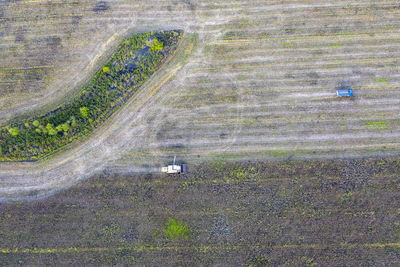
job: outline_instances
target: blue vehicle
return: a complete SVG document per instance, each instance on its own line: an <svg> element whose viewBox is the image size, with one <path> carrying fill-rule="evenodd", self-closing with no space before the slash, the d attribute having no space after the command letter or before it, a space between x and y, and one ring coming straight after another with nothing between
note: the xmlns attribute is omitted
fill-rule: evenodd
<svg viewBox="0 0 400 267"><path fill-rule="evenodd" d="M348 96L350 97L353 96L353 90L351 89L338 89L337 91L336 89L337 95L337 96L341 97Z"/></svg>

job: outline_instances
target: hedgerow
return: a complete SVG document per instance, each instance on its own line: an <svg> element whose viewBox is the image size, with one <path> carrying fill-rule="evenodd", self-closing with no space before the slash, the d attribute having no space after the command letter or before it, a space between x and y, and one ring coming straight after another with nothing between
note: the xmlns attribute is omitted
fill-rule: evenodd
<svg viewBox="0 0 400 267"><path fill-rule="evenodd" d="M15 122L0 128L0 161L13 161L36 160L56 151L85 135L89 134L105 120L135 92L144 82L150 76L156 71L164 58L174 50L183 32L174 30L174 31L151 32L136 34L124 41L109 61L97 72L92 80L72 99L67 103L48 113Z"/></svg>

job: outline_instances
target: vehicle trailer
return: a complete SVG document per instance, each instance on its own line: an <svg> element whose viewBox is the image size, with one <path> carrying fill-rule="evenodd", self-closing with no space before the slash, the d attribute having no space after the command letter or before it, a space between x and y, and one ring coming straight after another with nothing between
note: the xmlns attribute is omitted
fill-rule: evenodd
<svg viewBox="0 0 400 267"><path fill-rule="evenodd" d="M186 174L187 170L186 164L182 164L181 167L181 174Z"/></svg>

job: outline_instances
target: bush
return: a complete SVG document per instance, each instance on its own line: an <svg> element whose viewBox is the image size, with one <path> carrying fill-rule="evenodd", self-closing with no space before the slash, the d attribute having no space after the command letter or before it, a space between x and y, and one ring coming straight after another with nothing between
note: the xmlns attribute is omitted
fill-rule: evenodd
<svg viewBox="0 0 400 267"><path fill-rule="evenodd" d="M19 128L15 127L13 128L11 128L7 131L13 136L17 136L19 133Z"/></svg>
<svg viewBox="0 0 400 267"><path fill-rule="evenodd" d="M170 218L165 225L164 229L164 233L168 239L174 240L180 238L187 238L189 235L189 227L187 226L183 223L176 220L177 219Z"/></svg>
<svg viewBox="0 0 400 267"><path fill-rule="evenodd" d="M159 51L163 49L163 43L157 39L155 39L151 42L148 42L148 46L150 47L153 52Z"/></svg>
<svg viewBox="0 0 400 267"><path fill-rule="evenodd" d="M59 132L55 129L54 129L53 125L49 123L46 125L46 128L49 135L55 135Z"/></svg>
<svg viewBox="0 0 400 267"><path fill-rule="evenodd" d="M70 129L69 124L70 123L65 123L62 125L62 129L65 133L66 132Z"/></svg>
<svg viewBox="0 0 400 267"><path fill-rule="evenodd" d="M80 107L80 112L83 118L84 116L84 118L88 117L89 113L89 109L86 107L82 107L81 109Z"/></svg>

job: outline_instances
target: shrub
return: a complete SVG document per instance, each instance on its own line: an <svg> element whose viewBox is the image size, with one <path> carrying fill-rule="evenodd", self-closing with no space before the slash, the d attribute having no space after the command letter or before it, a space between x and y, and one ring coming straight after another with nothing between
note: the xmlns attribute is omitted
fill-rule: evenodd
<svg viewBox="0 0 400 267"><path fill-rule="evenodd" d="M243 181L247 179L248 177L248 175L245 168L240 166L233 168L230 172L230 176L234 179L239 181Z"/></svg>
<svg viewBox="0 0 400 267"><path fill-rule="evenodd" d="M38 127L40 123L38 122L40 121L37 120L33 121L32 125L33 123L33 126Z"/></svg>
<svg viewBox="0 0 400 267"><path fill-rule="evenodd" d="M89 109L86 107L82 107L81 109L80 107L80 112L83 118L84 116L84 118L88 117L89 113Z"/></svg>
<svg viewBox="0 0 400 267"><path fill-rule="evenodd" d="M69 123L65 123L62 125L62 129L65 133L66 132L68 131L70 127L69 128Z"/></svg>
<svg viewBox="0 0 400 267"><path fill-rule="evenodd" d="M153 41L148 43L149 46L153 52L159 51L163 49L163 42L159 41L158 39L154 39Z"/></svg>
<svg viewBox="0 0 400 267"><path fill-rule="evenodd" d="M12 127L14 128L11 128L7 131L13 136L17 136L19 133L19 128L17 127Z"/></svg>
<svg viewBox="0 0 400 267"><path fill-rule="evenodd" d="M46 128L49 135L55 135L59 132L55 129L54 129L53 125L49 123L46 125Z"/></svg>
<svg viewBox="0 0 400 267"><path fill-rule="evenodd" d="M56 128L57 132L59 132L63 131L63 129L62 125L58 125Z"/></svg>
<svg viewBox="0 0 400 267"><path fill-rule="evenodd" d="M187 226L183 223L176 220L177 219L170 218L166 223L164 229L164 233L168 239L174 240L180 238L187 238L189 235L189 227Z"/></svg>
<svg viewBox="0 0 400 267"><path fill-rule="evenodd" d="M110 68L108 66L104 66L106 67L102 67L104 68L102 69L104 73L105 73L109 72Z"/></svg>

